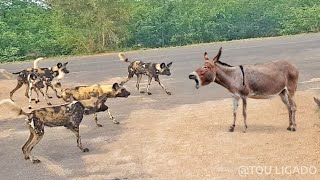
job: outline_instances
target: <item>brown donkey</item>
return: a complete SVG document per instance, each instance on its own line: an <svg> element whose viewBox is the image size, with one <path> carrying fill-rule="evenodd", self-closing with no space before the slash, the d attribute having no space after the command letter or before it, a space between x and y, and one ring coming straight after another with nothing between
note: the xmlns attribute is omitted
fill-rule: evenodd
<svg viewBox="0 0 320 180"><path fill-rule="evenodd" d="M209 60L207 53L204 53L205 64L189 75L189 79L195 80L197 89L201 86L205 86L214 81L227 89L232 93L234 110L233 111L234 120L232 125L230 127L229 131L233 132L235 127L237 108L238 110L238 102L241 97L243 103L244 133L247 129L246 118L247 98L262 99L270 98L278 94L287 107L289 114L289 126L286 130L292 131L296 131L296 124L295 119L296 105L293 99L294 94L297 88L297 84L299 75L299 72L295 66L286 61L273 61L269 63L250 65L231 66L225 63L218 61L221 55L222 49L221 47L218 53L212 60Z"/></svg>

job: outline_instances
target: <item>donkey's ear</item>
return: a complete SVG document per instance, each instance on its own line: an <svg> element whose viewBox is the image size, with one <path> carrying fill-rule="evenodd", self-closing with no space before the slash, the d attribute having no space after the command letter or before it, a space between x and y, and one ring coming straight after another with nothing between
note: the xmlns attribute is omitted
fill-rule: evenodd
<svg viewBox="0 0 320 180"><path fill-rule="evenodd" d="M213 59L214 63L215 62L219 61L222 51L222 47L221 46L218 53Z"/></svg>
<svg viewBox="0 0 320 180"><path fill-rule="evenodd" d="M204 58L205 62L207 60L209 60L207 52L205 52L204 54Z"/></svg>

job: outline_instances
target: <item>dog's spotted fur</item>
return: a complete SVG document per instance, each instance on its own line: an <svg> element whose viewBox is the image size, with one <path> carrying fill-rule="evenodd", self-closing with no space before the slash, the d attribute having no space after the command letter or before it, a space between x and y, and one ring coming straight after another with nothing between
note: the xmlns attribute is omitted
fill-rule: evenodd
<svg viewBox="0 0 320 180"><path fill-rule="evenodd" d="M8 99L0 102L0 104L4 104L9 107L11 107L11 111L16 112L18 116L21 115L25 115L26 117L27 126L30 132L29 138L22 148L23 153L26 160L29 159L34 163L38 163L41 161L34 158L31 154L31 152L34 147L42 138L44 134L44 126L55 127L59 126L63 126L75 133L77 140L77 146L84 152L88 152L90 149L82 147L81 140L79 133L79 126L83 118L83 114L90 114L97 111L105 101L106 95L100 96L95 95L88 100L80 101L74 101L70 103L62 105L42 108L34 110L29 113L25 112L12 101Z"/></svg>
<svg viewBox="0 0 320 180"><path fill-rule="evenodd" d="M123 97L127 98L130 94L124 87L118 85L120 84L117 83L112 84L114 85L104 85L96 84L89 86L78 86L74 88L67 88L63 90L61 94L62 98L65 102L69 102L72 100L84 100L90 98L90 93L97 93L100 95L105 94L107 98L110 98ZM115 124L119 124L119 122L115 120L110 111L109 107L104 104L106 99L97 112L102 112L107 111L109 117ZM98 127L102 127L102 125L98 123L97 115L98 114L94 113L94 120L96 124Z"/></svg>
<svg viewBox="0 0 320 180"><path fill-rule="evenodd" d="M45 94L47 98L53 98L49 96L48 95L48 90L49 86L52 90L54 90L57 97L60 98L60 97L57 92L57 90L53 87L52 82L53 79L57 77L58 81L63 78L65 74L69 73L69 72L65 66L69 63L67 62L65 63L57 63L57 65L50 68L29 68L12 74L18 75L17 80L17 84L15 88L10 92L10 99L13 100L13 95L18 89L22 87L23 84L27 85L27 88L25 92L25 96L29 98L31 98L29 95L32 87L30 87L30 83L28 78L31 73L35 74L40 77L44 82L45 88L46 86L46 90ZM38 88L39 91L44 95L44 94L41 89ZM50 103L46 100L48 105L52 104ZM37 94L36 88L33 88L36 92ZM29 103L29 108L31 108L31 106Z"/></svg>
<svg viewBox="0 0 320 180"><path fill-rule="evenodd" d="M148 80L147 91L148 95L151 95L151 92L149 92L150 85L153 78L155 79L155 81L159 83L159 84L165 92L169 95L171 95L171 91L170 93L160 81L159 76L160 75L165 75L169 76L171 75L170 68L172 64L172 62L168 63L167 65L164 63L159 64L159 63L149 63L141 61L136 61L130 62L126 56L120 52L119 57L121 61L124 61L130 63L128 67L128 75L127 79L120 83L123 85L131 79L132 79L135 74L137 77L137 81L136 86L138 90L140 93L144 93L144 91L140 91L140 87L139 86L142 76L143 75L144 75L148 76Z"/></svg>

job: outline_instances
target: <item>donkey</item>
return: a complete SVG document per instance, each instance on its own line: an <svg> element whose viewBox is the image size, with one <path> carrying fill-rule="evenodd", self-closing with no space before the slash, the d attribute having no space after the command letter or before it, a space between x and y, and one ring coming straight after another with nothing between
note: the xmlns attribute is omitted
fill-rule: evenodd
<svg viewBox="0 0 320 180"><path fill-rule="evenodd" d="M230 92L232 93L233 101L233 112L234 120L228 131L233 132L235 127L236 119L236 115L238 107L238 103L241 97L243 103L244 131L245 133L247 128L246 118L247 98L262 99L266 99L276 95L280 96L283 102L287 107L289 114L289 126L286 130L292 131L296 131L296 124L295 119L296 105L293 99L294 94L297 88L299 72L295 66L286 61L280 60L262 64L248 65L232 66L219 61L222 51L221 47L218 53L212 60L209 60L208 55L205 51L204 56L205 64L195 71L189 74L189 79L196 81L196 88L207 85L214 82L226 88Z"/></svg>

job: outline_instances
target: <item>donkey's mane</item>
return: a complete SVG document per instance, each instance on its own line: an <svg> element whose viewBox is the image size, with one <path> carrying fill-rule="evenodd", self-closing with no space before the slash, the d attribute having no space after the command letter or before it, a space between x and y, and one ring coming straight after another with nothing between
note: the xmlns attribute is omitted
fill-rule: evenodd
<svg viewBox="0 0 320 180"><path fill-rule="evenodd" d="M224 66L231 67L235 67L233 66L232 66L226 63L220 61L216 62Z"/></svg>

